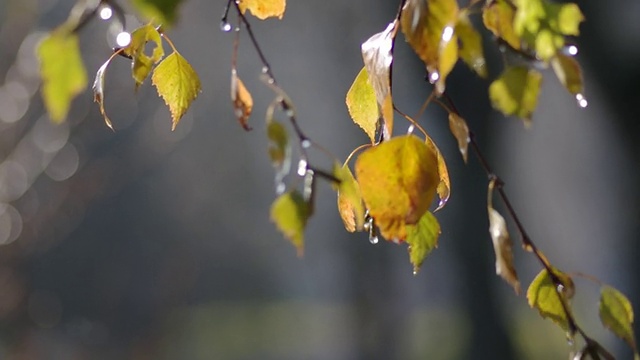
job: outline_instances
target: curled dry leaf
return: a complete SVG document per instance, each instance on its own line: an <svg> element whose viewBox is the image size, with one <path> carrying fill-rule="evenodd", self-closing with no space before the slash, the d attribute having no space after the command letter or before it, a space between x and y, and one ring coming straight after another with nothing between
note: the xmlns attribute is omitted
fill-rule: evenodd
<svg viewBox="0 0 640 360"><path fill-rule="evenodd" d="M520 294L520 283L514 265L512 247L512 242L508 232L505 220L493 207L492 202L494 189L496 180L492 179L489 183L488 192L488 206L489 230L492 240L496 258L495 267L496 265L496 274L503 278L506 282L512 286L516 294Z"/></svg>
<svg viewBox="0 0 640 360"><path fill-rule="evenodd" d="M164 100L169 107L172 117L172 130L175 130L178 123L184 114L198 95L201 90L200 80L196 72L185 58L177 52L174 52L165 58L155 69L152 76L152 82L155 86L159 94Z"/></svg>
<svg viewBox="0 0 640 360"><path fill-rule="evenodd" d="M101 113L107 126L112 130L114 130L112 123L105 111L104 104L104 80L106 69L110 63L113 58L109 58L97 71L93 86L94 102L97 102Z"/></svg>
<svg viewBox="0 0 640 360"><path fill-rule="evenodd" d="M248 10L255 16L260 19L263 20L270 17L277 17L278 19L282 19L286 8L286 0L239 0L238 4L240 9L244 13Z"/></svg>
<svg viewBox="0 0 640 360"><path fill-rule="evenodd" d="M395 21L388 25L385 30L372 36L360 46L365 66L368 73L369 80L373 88L380 111L379 112L384 120L383 131L385 138L390 138L393 128L393 109L391 96L390 79L390 68L393 60L392 53L392 45L397 29L398 23Z"/></svg>
<svg viewBox="0 0 640 360"><path fill-rule="evenodd" d="M439 181L437 168L438 164L436 152L413 134L393 138L367 150L360 154L355 165L356 175L364 202L379 228L382 235L388 240L405 241L407 234L406 226L416 224L428 209L435 195Z"/></svg>
<svg viewBox="0 0 640 360"><path fill-rule="evenodd" d="M253 105L253 100L251 94L246 88L241 79L237 75L236 69L232 70L231 83L231 99L233 103L234 111L238 121L245 131L250 131L252 128L247 124L252 111Z"/></svg>
<svg viewBox="0 0 640 360"><path fill-rule="evenodd" d="M469 130L466 121L460 116L454 113L449 113L449 124L450 130L456 139L458 143L459 150L462 156L465 163L467 163L468 157L468 146L470 141Z"/></svg>
<svg viewBox="0 0 640 360"><path fill-rule="evenodd" d="M448 169L445 160L436 144L431 138L432 137L427 136L426 142L429 148L431 148L434 153L435 151L437 158L437 168L439 180L437 187L437 193L439 197L438 205L434 212L441 210L447 203L449 199L451 186L450 179L448 173Z"/></svg>

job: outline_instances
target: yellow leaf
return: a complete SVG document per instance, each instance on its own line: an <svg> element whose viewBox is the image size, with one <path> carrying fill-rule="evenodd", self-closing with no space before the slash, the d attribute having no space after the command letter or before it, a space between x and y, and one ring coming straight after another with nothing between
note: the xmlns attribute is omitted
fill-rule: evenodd
<svg viewBox="0 0 640 360"><path fill-rule="evenodd" d="M341 181L337 186L337 202L339 213L347 231L351 232L358 231L362 231L364 227L364 218L365 210L359 186L347 164L342 165L336 164L334 166L333 175Z"/></svg>
<svg viewBox="0 0 640 360"><path fill-rule="evenodd" d="M459 150L462 156L465 163L467 163L468 155L468 145L470 141L469 130L466 121L460 116L454 113L449 113L449 124L450 130L453 135L456 139L458 143Z"/></svg>
<svg viewBox="0 0 640 360"><path fill-rule="evenodd" d="M174 52L164 59L155 69L152 76L152 82L159 94L164 100L169 107L172 117L172 130L174 130L181 118L198 95L201 90L200 81L197 74L185 58L181 56L178 52Z"/></svg>
<svg viewBox="0 0 640 360"><path fill-rule="evenodd" d="M401 16L401 27L406 39L417 54L425 63L428 71L430 82L435 84L438 94L444 93L446 78L456 63L458 56L458 48L455 28L458 16L458 6L456 0L408 0L403 8Z"/></svg>
<svg viewBox="0 0 640 360"><path fill-rule="evenodd" d="M599 304L599 316L604 326L610 330L617 336L624 340L633 350L636 355L638 354L633 328L634 315L632 305L626 296L616 289L609 286L602 286Z"/></svg>
<svg viewBox="0 0 640 360"><path fill-rule="evenodd" d="M350 115L353 121L364 130L373 144L376 140L375 136L377 124L379 117L379 111L378 106L373 88L369 81L368 72L364 67L357 76L347 94L346 99L346 104Z"/></svg>
<svg viewBox="0 0 640 360"><path fill-rule="evenodd" d="M94 102L97 102L101 113L107 126L112 130L114 130L111 120L108 117L105 111L104 104L104 78L106 69L112 59L113 58L109 58L99 69L96 74L93 86Z"/></svg>
<svg viewBox="0 0 640 360"><path fill-rule="evenodd" d="M502 39L514 49L519 50L521 46L521 42L520 37L514 32L513 25L515 11L511 4L508 3L504 0L496 0L484 8L483 13L483 22L486 28L492 32L496 36Z"/></svg>
<svg viewBox="0 0 640 360"><path fill-rule="evenodd" d="M132 58L132 76L136 83L136 89L140 86L152 70L153 65L159 62L164 55L161 37L156 28L149 24L147 24L133 31L131 35L131 41L129 45L123 49L124 54ZM150 41L154 42L155 46L150 57L144 53L145 45Z"/></svg>
<svg viewBox="0 0 640 360"><path fill-rule="evenodd" d="M171 25L176 21L177 15L177 8L183 0L132 0L133 4L142 15L146 18L155 22L153 23L162 24L165 28Z"/></svg>
<svg viewBox="0 0 640 360"><path fill-rule="evenodd" d="M551 60L551 64L554 71L559 80L570 93L575 95L583 92L583 83L581 67L574 57L559 54Z"/></svg>
<svg viewBox="0 0 640 360"><path fill-rule="evenodd" d="M235 114L240 124L244 130L248 131L252 129L248 124L248 120L251 114L253 106L253 100L251 95L237 74L235 70L233 70L231 80L231 99L233 103Z"/></svg>
<svg viewBox="0 0 640 360"><path fill-rule="evenodd" d="M256 17L263 20L270 17L276 17L282 19L285 11L286 5L286 0L240 0L238 4L242 12L245 13L247 9Z"/></svg>
<svg viewBox="0 0 640 360"><path fill-rule="evenodd" d="M446 163L442 154L437 146L431 137L427 136L426 142L429 147L432 151L436 153L437 157L437 165L439 182L437 186L437 193L439 197L439 202L437 208L433 211L435 212L439 211L445 206L449 199L451 186Z"/></svg>
<svg viewBox="0 0 640 360"><path fill-rule="evenodd" d="M514 66L506 69L489 87L489 95L494 108L498 109L506 115L515 115L523 119L527 126L530 122L532 114L536 106L542 79L542 75L537 71L521 66Z"/></svg>
<svg viewBox="0 0 640 360"><path fill-rule="evenodd" d="M37 55L40 62L40 70L43 83L41 93L42 91L43 100L52 121L60 124L66 117L73 99L86 88L88 80L86 71L80 53L78 39L76 35L69 32L64 28L59 28L44 38L37 47Z"/></svg>
<svg viewBox="0 0 640 360"><path fill-rule="evenodd" d="M439 222L431 212L427 211L420 219L416 225L407 225L407 236L406 241L409 246L408 250L410 257L410 261L413 266L414 276L418 272L424 260L438 245L438 239L441 232Z"/></svg>
<svg viewBox="0 0 640 360"><path fill-rule="evenodd" d="M363 152L358 158L355 165L356 174L364 202L379 228L381 233L387 240L405 241L407 233L406 225L416 224L429 207L435 195L438 182L437 155L433 148L426 145L423 141L412 135L408 135L393 138Z"/></svg>
<svg viewBox="0 0 640 360"><path fill-rule="evenodd" d="M309 211L308 206L299 192L294 191L283 194L276 199L272 205L270 211L271 220L275 223L277 227L293 244L297 248L298 256L302 256L304 251L304 231L309 215Z"/></svg>
<svg viewBox="0 0 640 360"><path fill-rule="evenodd" d="M496 274L503 278L506 282L512 286L516 294L520 294L520 283L514 265L512 247L512 242L508 232L505 220L500 213L493 208L492 199L496 180L492 179L489 183L487 205L488 203L489 231L491 236L496 258L495 267L496 265Z"/></svg>
<svg viewBox="0 0 640 360"><path fill-rule="evenodd" d="M455 29L455 32L460 41L459 55L462 60L475 72L481 77L486 78L488 74L487 73L486 63L483 52L482 39L480 35L473 26L468 17L466 10L460 13Z"/></svg>
<svg viewBox="0 0 640 360"><path fill-rule="evenodd" d="M372 36L361 45L361 50L365 67L368 73L370 83L374 91L379 109L379 114L381 114L384 121L383 132L386 139L391 137L393 126L393 103L391 98L390 77L390 68L393 60L391 51L393 38L397 30L397 20L388 25L385 30Z"/></svg>
<svg viewBox="0 0 640 360"><path fill-rule="evenodd" d="M563 284L563 289L560 294L557 293L556 287L545 268L534 278L527 291L527 299L530 307L537 309L542 317L550 319L560 326L564 331L568 330L568 322L567 315L560 300L559 295L562 297L567 309L570 309L568 301L574 293L574 287L572 279L568 276L559 271L554 269L554 272Z"/></svg>

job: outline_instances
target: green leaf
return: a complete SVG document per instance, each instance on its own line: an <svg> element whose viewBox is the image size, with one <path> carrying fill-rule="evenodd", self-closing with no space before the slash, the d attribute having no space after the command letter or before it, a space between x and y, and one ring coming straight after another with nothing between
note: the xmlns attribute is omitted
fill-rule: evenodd
<svg viewBox="0 0 640 360"><path fill-rule="evenodd" d="M168 106L172 116L172 130L174 130L181 118L198 95L201 90L200 81L197 74L186 59L177 52L174 51L171 55L167 56L155 69L152 76L152 82L160 95Z"/></svg>
<svg viewBox="0 0 640 360"><path fill-rule="evenodd" d="M369 76L365 67L359 73L350 88L346 96L346 104L350 115L353 121L364 130L373 144L376 140L375 136L377 124L379 117L379 111L375 93L372 86L369 81Z"/></svg>
<svg viewBox="0 0 640 360"><path fill-rule="evenodd" d="M527 291L527 299L530 307L537 309L542 317L550 319L560 326L563 330L568 331L568 320L567 315L564 310L555 286L546 269L544 269L534 278ZM554 269L554 273L558 276L565 289L560 296L562 296L567 309L570 309L568 301L571 297L573 293L573 282L570 277L557 270Z"/></svg>
<svg viewBox="0 0 640 360"><path fill-rule="evenodd" d="M362 196L370 215L374 218L383 236L389 240L402 241L406 239L406 225L416 224L429 207L435 195L437 186L439 182L437 152L414 135L407 135L393 138L367 150L360 154L355 165L355 169Z"/></svg>
<svg viewBox="0 0 640 360"><path fill-rule="evenodd" d="M340 180L339 184L335 185L337 192L337 201L338 209L346 230L350 232L358 231L362 231L364 227L365 208L359 186L347 164L342 165L334 164L333 175Z"/></svg>
<svg viewBox="0 0 640 360"><path fill-rule="evenodd" d="M275 223L277 227L293 244L297 248L298 256L302 256L304 251L304 231L309 215L308 205L304 200L302 195L297 191L285 193L278 197L272 204L270 212L271 220Z"/></svg>
<svg viewBox="0 0 640 360"><path fill-rule="evenodd" d="M124 54L132 58L132 76L136 84L136 89L141 85L150 73L154 64L158 63L164 55L164 50L162 44L161 36L155 27L148 24L133 31L131 35L131 41L129 45L123 49ZM155 46L150 57L144 53L145 45L150 41L154 42Z"/></svg>
<svg viewBox="0 0 640 360"><path fill-rule="evenodd" d="M414 276L418 272L424 260L438 245L438 239L441 232L439 222L431 212L427 211L420 219L416 225L406 225L407 233L406 241L409 246L408 251L409 251L410 261L413 266Z"/></svg>
<svg viewBox="0 0 640 360"><path fill-rule="evenodd" d="M513 261L512 242L508 232L505 220L499 212L493 208L493 191L497 180L493 179L489 182L488 193L488 199L487 204L488 208L489 230L491 236L496 258L495 267L496 265L496 274L503 278L508 284L512 286L517 296L520 292L520 285Z"/></svg>
<svg viewBox="0 0 640 360"><path fill-rule="evenodd" d="M498 0L492 2L483 9L483 22L486 28L492 32L497 37L502 39L514 49L519 50L521 46L521 41L519 36L515 32L513 28L513 23L515 15L515 11L511 4L503 0Z"/></svg>
<svg viewBox="0 0 640 360"><path fill-rule="evenodd" d="M112 130L114 130L112 123L105 111L104 104L104 79L106 70L111 61L114 57L110 57L97 71L93 86L94 102L97 102L101 113L107 126Z"/></svg>
<svg viewBox="0 0 640 360"><path fill-rule="evenodd" d="M40 64L40 70L43 83L41 93L42 91L43 100L52 121L60 124L66 117L73 99L86 88L88 81L87 73L80 54L78 36L61 28L54 31L44 38L39 44L36 51Z"/></svg>
<svg viewBox="0 0 640 360"><path fill-rule="evenodd" d="M480 35L473 26L468 17L466 10L460 13L455 29L455 32L458 37L460 43L459 50L459 56L469 67L481 77L486 78L488 74L487 72L486 63L483 52L482 39Z"/></svg>
<svg viewBox="0 0 640 360"><path fill-rule="evenodd" d="M633 349L637 356L637 350L635 338L633 330L633 325L634 317L632 305L626 296L616 289L609 286L602 286L599 304L599 316L603 325L614 333L614 334L622 339Z"/></svg>
<svg viewBox="0 0 640 360"><path fill-rule="evenodd" d="M276 17L282 20L286 7L286 0L239 0L238 4L243 14L248 10L255 16L260 19L263 20L270 17Z"/></svg>
<svg viewBox="0 0 640 360"><path fill-rule="evenodd" d="M573 57L559 54L551 60L551 64L554 71L559 80L570 93L575 95L583 92L583 81L581 68L578 62Z"/></svg>
<svg viewBox="0 0 640 360"><path fill-rule="evenodd" d="M489 88L489 94L493 107L501 111L506 115L514 115L523 119L527 125L530 123L531 117L534 110L537 105L538 96L540 91L542 76L539 72L527 68L522 66L509 67L501 74L499 78L492 82Z"/></svg>
<svg viewBox="0 0 640 360"><path fill-rule="evenodd" d="M403 8L401 16L401 27L406 39L417 54L425 63L428 71L430 82L435 84L438 94L444 93L446 78L453 68L458 58L458 40L454 30L458 19L458 5L456 0L408 0Z"/></svg>
<svg viewBox="0 0 640 360"><path fill-rule="evenodd" d="M171 26L177 20L177 8L183 0L132 0L132 3L143 16L157 24L161 24L166 27Z"/></svg>

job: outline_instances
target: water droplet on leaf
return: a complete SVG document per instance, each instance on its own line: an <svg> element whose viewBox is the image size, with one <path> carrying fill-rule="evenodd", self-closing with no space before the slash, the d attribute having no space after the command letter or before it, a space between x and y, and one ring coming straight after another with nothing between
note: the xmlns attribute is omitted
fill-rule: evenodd
<svg viewBox="0 0 640 360"><path fill-rule="evenodd" d="M220 27L223 32L228 32L232 30L232 25L226 21L222 21L220 24Z"/></svg>
<svg viewBox="0 0 640 360"><path fill-rule="evenodd" d="M434 71L429 74L429 82L432 84L436 83L439 80L440 76L439 72L438 71Z"/></svg>

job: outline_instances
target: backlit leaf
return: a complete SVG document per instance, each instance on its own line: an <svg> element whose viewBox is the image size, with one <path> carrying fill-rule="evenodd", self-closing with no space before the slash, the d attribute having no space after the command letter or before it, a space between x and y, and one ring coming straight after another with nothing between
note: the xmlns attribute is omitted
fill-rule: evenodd
<svg viewBox="0 0 640 360"><path fill-rule="evenodd" d="M136 83L136 89L140 86L151 72L153 65L159 62L164 55L161 37L156 28L149 24L147 24L133 31L131 35L131 41L129 45L123 49L124 54L132 58L132 76ZM150 41L155 43L151 56L144 53L145 45Z"/></svg>
<svg viewBox="0 0 640 360"><path fill-rule="evenodd" d="M555 286L546 269L544 269L534 278L527 291L527 299L530 307L537 309L542 317L550 319L560 326L563 330L568 331L568 322L567 315L564 310ZM568 300L573 296L574 289L573 282L570 277L557 270L553 271L563 284L563 289L561 292L565 304L568 310L569 306Z"/></svg>
<svg viewBox="0 0 640 360"><path fill-rule="evenodd" d="M240 0L238 4L242 12L245 13L247 9L256 17L263 20L270 17L276 17L282 19L285 11L286 5L286 0Z"/></svg>
<svg viewBox="0 0 640 360"><path fill-rule="evenodd" d="M528 126L530 122L532 114L537 104L538 96L540 91L542 76L539 72L522 66L508 67L489 87L489 94L493 107L501 111L506 115L514 115L523 119Z"/></svg>
<svg viewBox="0 0 640 360"><path fill-rule="evenodd" d="M466 164L468 157L468 145L470 141L469 130L466 121L460 116L454 113L449 113L449 124L450 130L453 135L456 139L458 144L459 150Z"/></svg>
<svg viewBox="0 0 640 360"><path fill-rule="evenodd" d="M460 43L459 50L459 56L470 68L480 76L484 78L488 76L483 50L482 39L480 35L473 26L468 17L466 11L460 13L455 29L455 32L458 37Z"/></svg>
<svg viewBox="0 0 640 360"><path fill-rule="evenodd" d="M371 84L370 84L367 70L363 67L357 76L347 94L346 99L346 104L350 115L353 121L364 130L369 137L372 143L376 141L375 134L380 112L378 106L375 93Z"/></svg>
<svg viewBox="0 0 640 360"><path fill-rule="evenodd" d="M437 157L437 165L439 182L437 186L437 193L439 197L438 205L434 212L441 210L446 204L449 200L451 187L450 180L448 173L448 169L445 160L436 144L431 138L427 136L427 144L431 150L436 153Z"/></svg>
<svg viewBox="0 0 640 360"><path fill-rule="evenodd" d="M372 36L361 45L361 50L365 67L368 73L369 81L372 85L381 114L384 121L383 131L387 139L391 136L393 128L393 114L390 83L390 68L393 60L391 51L393 38L397 30L397 20L388 25L385 30Z"/></svg>
<svg viewBox="0 0 640 360"><path fill-rule="evenodd" d="M104 104L104 80L106 69L113 58L109 58L97 71L93 86L94 102L97 102L101 113L107 126L112 130L114 130L112 123L107 115L105 111Z"/></svg>
<svg viewBox="0 0 640 360"><path fill-rule="evenodd" d="M514 49L518 51L521 47L521 41L519 36L515 32L513 28L513 23L515 15L515 8L505 0L496 0L498 1L493 1L483 9L483 22L486 28L492 32L497 37L502 39Z"/></svg>
<svg viewBox="0 0 640 360"><path fill-rule="evenodd" d="M253 106L253 100L251 94L246 88L241 79L237 75L235 68L232 72L231 83L231 99L233 103L234 112L241 126L247 131L251 130L251 128L248 124L248 120L251 114Z"/></svg>
<svg viewBox="0 0 640 360"><path fill-rule="evenodd" d="M488 191L488 207L489 229L493 245L496 258L495 267L496 265L496 274L503 278L506 282L512 286L517 295L520 293L520 283L514 265L512 247L512 242L508 232L505 220L499 212L493 208L492 199L493 201L493 191L496 180L494 179L490 181Z"/></svg>
<svg viewBox="0 0 640 360"><path fill-rule="evenodd" d="M637 357L637 350L633 328L634 315L632 305L626 296L616 289L609 286L602 286L599 304L599 316L604 326L610 330L617 336L624 340L633 349Z"/></svg>
<svg viewBox="0 0 640 360"><path fill-rule="evenodd" d="M438 245L438 239L441 232L439 222L431 212L427 211L420 219L416 225L407 225L407 236L406 241L409 246L408 250L414 274L417 274L424 260Z"/></svg>
<svg viewBox="0 0 640 360"><path fill-rule="evenodd" d="M276 172L275 177L276 189L277 193L282 193L285 189L284 179L290 170L291 156L291 147L288 140L288 134L283 124L275 120L271 119L267 121L267 134L269 141L270 139L268 150L272 164Z"/></svg>
<svg viewBox="0 0 640 360"><path fill-rule="evenodd" d="M161 24L166 27L171 25L177 20L177 8L183 0L132 0L132 3L143 16L157 24Z"/></svg>
<svg viewBox="0 0 640 360"><path fill-rule="evenodd" d="M152 83L156 86L158 93L169 107L172 117L172 130L174 130L181 118L198 95L201 90L200 81L197 74L185 58L181 56L178 52L174 52L165 58L155 69L152 76Z"/></svg>
<svg viewBox="0 0 640 360"><path fill-rule="evenodd" d="M299 256L302 256L304 251L304 231L309 215L308 205L304 200L302 195L297 191L285 193L279 196L273 203L270 210L270 215L271 219L286 238L290 240L296 248Z"/></svg>
<svg viewBox="0 0 640 360"><path fill-rule="evenodd" d="M341 182L336 185L337 189L337 202L339 213L347 231L351 232L358 231L362 231L364 227L364 218L365 210L359 186L346 162L342 167L338 164L334 165L333 175Z"/></svg>
<svg viewBox="0 0 640 360"><path fill-rule="evenodd" d="M37 48L37 56L40 62L40 71L43 83L41 91L46 108L52 121L60 124L66 117L73 99L86 88L88 80L86 71L80 53L78 39L76 35L69 32L64 28L60 28L47 36L40 42Z"/></svg>
<svg viewBox="0 0 640 360"><path fill-rule="evenodd" d="M417 54L425 63L428 71L430 82L435 84L438 93L443 93L445 89L445 81L458 59L458 50L457 37L455 33L455 28L458 16L458 5L456 0L407 0L401 15L401 27L406 39Z"/></svg>
<svg viewBox="0 0 640 360"><path fill-rule="evenodd" d="M407 233L406 225L416 224L429 207L435 195L437 186L439 182L437 155L433 148L413 135L407 135L393 138L363 152L358 158L355 165L356 175L364 202L379 228L381 233L387 240L405 241Z"/></svg>
<svg viewBox="0 0 640 360"><path fill-rule="evenodd" d="M575 95L583 92L583 83L581 67L574 57L559 54L551 60L551 64L554 71L559 80L570 93Z"/></svg>

